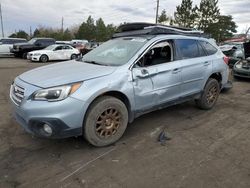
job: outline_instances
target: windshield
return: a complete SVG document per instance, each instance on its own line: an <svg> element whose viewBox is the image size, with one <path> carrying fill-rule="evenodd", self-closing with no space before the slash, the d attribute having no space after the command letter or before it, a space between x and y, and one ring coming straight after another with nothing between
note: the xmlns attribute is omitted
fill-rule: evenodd
<svg viewBox="0 0 250 188"><path fill-rule="evenodd" d="M47 47L43 50L53 50L58 46L56 45L51 45Z"/></svg>
<svg viewBox="0 0 250 188"><path fill-rule="evenodd" d="M104 43L98 47L88 53L84 56L83 55L82 61L89 62L98 63L96 64L115 66L120 66L126 64L136 53L147 41L147 39L146 38L136 37L131 37L129 38L122 38L110 40L109 41Z"/></svg>
<svg viewBox="0 0 250 188"><path fill-rule="evenodd" d="M34 44L36 40L37 39L32 39L27 42L30 44Z"/></svg>

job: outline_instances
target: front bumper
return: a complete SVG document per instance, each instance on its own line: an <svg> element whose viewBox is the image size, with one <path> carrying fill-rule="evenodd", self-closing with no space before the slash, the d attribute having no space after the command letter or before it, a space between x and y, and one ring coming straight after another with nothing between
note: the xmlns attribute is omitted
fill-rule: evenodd
<svg viewBox="0 0 250 188"><path fill-rule="evenodd" d="M246 70L243 69L233 68L233 76L245 78L250 78L250 69L244 69Z"/></svg>
<svg viewBox="0 0 250 188"><path fill-rule="evenodd" d="M11 48L10 51L12 53L19 53L21 51L18 49Z"/></svg>
<svg viewBox="0 0 250 188"><path fill-rule="evenodd" d="M36 55L28 53L27 55L27 59L33 61L40 61L40 59L41 55Z"/></svg>
<svg viewBox="0 0 250 188"><path fill-rule="evenodd" d="M55 102L39 101L34 101L28 98L33 92L41 88L34 88L34 86L28 84L19 80L18 79L17 83L26 89L24 93L25 97L19 105L11 98L12 102L13 114L16 120L27 132L39 137L54 138L63 138L82 135L82 127L84 115L86 112L88 105L82 101L71 97L69 97L64 100ZM45 134L42 128L44 124L49 125L52 130L52 135Z"/></svg>

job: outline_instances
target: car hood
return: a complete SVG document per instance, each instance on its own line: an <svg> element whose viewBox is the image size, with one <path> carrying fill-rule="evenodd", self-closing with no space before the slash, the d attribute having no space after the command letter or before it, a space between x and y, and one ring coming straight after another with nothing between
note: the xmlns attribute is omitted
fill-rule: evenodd
<svg viewBox="0 0 250 188"><path fill-rule="evenodd" d="M96 65L82 62L73 60L72 61L68 61L60 63L56 63L51 65L41 67L31 70L20 75L19 78L20 79L30 84L43 88L47 88L77 82L83 81L111 74L113 72L116 70L116 67Z"/></svg>
<svg viewBox="0 0 250 188"><path fill-rule="evenodd" d="M24 42L26 43L15 43L14 46L35 46L32 44L28 43Z"/></svg>
<svg viewBox="0 0 250 188"><path fill-rule="evenodd" d="M234 49L234 48L237 49L237 47L233 45L223 45L218 47L222 50L221 51L225 52L223 51L228 51Z"/></svg>
<svg viewBox="0 0 250 188"><path fill-rule="evenodd" d="M45 53L45 54L53 51L51 50L37 50L29 52L30 54L41 53L39 54L44 53Z"/></svg>

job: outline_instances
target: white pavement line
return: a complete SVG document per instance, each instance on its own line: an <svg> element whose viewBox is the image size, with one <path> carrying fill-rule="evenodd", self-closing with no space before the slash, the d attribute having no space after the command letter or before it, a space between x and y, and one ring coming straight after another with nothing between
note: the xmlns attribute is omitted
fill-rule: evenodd
<svg viewBox="0 0 250 188"><path fill-rule="evenodd" d="M79 171L93 162L106 155L110 153L116 149L117 148L112 148L112 149L102 154L94 159L91 160L84 164L80 167L71 173L60 180L60 182L63 182L64 181Z"/></svg>

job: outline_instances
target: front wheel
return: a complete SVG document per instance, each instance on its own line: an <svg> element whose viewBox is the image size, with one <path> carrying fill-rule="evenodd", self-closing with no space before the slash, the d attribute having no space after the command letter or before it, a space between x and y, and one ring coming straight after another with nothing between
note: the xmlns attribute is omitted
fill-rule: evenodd
<svg viewBox="0 0 250 188"><path fill-rule="evenodd" d="M87 141L93 145L98 147L107 146L114 143L120 139L125 131L128 123L128 111L124 103L118 99L114 97L107 96L103 96L94 101L87 112L83 127L84 136Z"/></svg>
<svg viewBox="0 0 250 188"><path fill-rule="evenodd" d="M212 78L209 78L206 84L203 92L201 96L197 101L196 99L196 104L200 109L207 110L212 109L214 105L215 105L218 98L220 92L220 88L219 84L217 80Z"/></svg>
<svg viewBox="0 0 250 188"><path fill-rule="evenodd" d="M47 55L43 55L40 57L40 61L43 63L49 62L48 61L49 59Z"/></svg>

